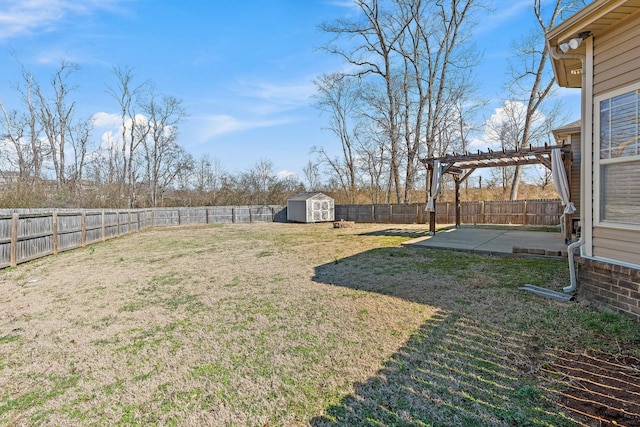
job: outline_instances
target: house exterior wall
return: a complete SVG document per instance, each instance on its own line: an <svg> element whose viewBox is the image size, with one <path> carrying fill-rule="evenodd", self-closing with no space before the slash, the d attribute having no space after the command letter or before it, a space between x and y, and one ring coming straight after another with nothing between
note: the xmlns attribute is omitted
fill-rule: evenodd
<svg viewBox="0 0 640 427"><path fill-rule="evenodd" d="M555 76L562 87L582 88L581 198L583 243L580 256L576 258L578 265L578 299L622 313L640 321L640 217L640 195L638 183L640 179L640 153L637 141L638 109L631 106L637 101L640 106L640 0L598 0L588 4L580 11L547 32L546 38L550 49ZM575 39L583 41L577 46L562 53L561 45Z"/></svg>
<svg viewBox="0 0 640 427"><path fill-rule="evenodd" d="M581 167L581 143L580 132L570 134L570 138L569 141L571 145L572 161L572 166L569 174L570 180L570 192L571 200L574 204L576 208L576 212L573 214L574 218L580 218L581 206L580 181L581 177L580 173Z"/></svg>
<svg viewBox="0 0 640 427"><path fill-rule="evenodd" d="M596 96L632 84L640 78L640 45L638 41L640 37L640 16L637 15L616 25L609 31L604 34L594 38L593 94Z"/></svg>
<svg viewBox="0 0 640 427"><path fill-rule="evenodd" d="M640 15L636 14L615 25L611 25L611 29L594 38L593 45L593 97L605 95L613 91L622 89L640 81L640 19ZM609 227L594 222L592 236L592 253L594 257L609 259L640 266L640 229L631 227L626 228L614 227ZM598 155L599 141L597 129L594 129L594 162ZM594 171L594 192L598 192L597 171ZM594 117L598 114L598 106L594 104ZM621 182L620 185L637 185L637 183L625 183ZM598 201L599 195L594 193L594 201ZM598 205L594 203L593 210L599 209Z"/></svg>
<svg viewBox="0 0 640 427"><path fill-rule="evenodd" d="M630 317L640 322L640 270L609 263L604 261L582 258L577 258L579 283L578 290L578 299L587 301L601 308L605 308Z"/></svg>

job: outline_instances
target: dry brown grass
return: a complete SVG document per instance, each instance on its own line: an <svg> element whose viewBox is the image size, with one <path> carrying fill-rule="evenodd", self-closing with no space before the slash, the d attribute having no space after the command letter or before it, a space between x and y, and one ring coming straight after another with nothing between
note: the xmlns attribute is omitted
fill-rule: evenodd
<svg viewBox="0 0 640 427"><path fill-rule="evenodd" d="M582 333L571 330L572 317L587 309L539 300L516 290L522 281L559 288L566 283L566 263L509 259L398 246L401 242L426 228L415 224L393 230L381 225L357 225L352 229L333 230L329 224L249 224L218 227L150 231L43 259L0 273L0 424L17 425L352 425L356 424L453 425L506 425L537 418L550 423L572 425L563 414L539 393L535 372L543 348L580 339Z"/></svg>

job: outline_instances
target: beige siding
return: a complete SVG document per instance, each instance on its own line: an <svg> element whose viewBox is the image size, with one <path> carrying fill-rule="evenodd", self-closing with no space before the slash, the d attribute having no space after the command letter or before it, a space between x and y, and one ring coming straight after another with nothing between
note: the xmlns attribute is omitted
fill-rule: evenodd
<svg viewBox="0 0 640 427"><path fill-rule="evenodd" d="M570 174L570 192L571 200L574 204L576 208L576 212L574 214L574 218L579 218L581 210L580 189L581 152L581 142L580 133L571 134L572 167Z"/></svg>
<svg viewBox="0 0 640 427"><path fill-rule="evenodd" d="M594 256L607 258L637 265L640 265L640 231L613 229L605 227L595 226L593 232Z"/></svg>
<svg viewBox="0 0 640 427"><path fill-rule="evenodd" d="M640 26L640 15L637 14L612 26L610 30L594 38L594 59L593 92L595 96L619 89L640 81ZM593 255L636 265L640 265L640 230L631 230L612 228L601 226L593 226Z"/></svg>
<svg viewBox="0 0 640 427"><path fill-rule="evenodd" d="M640 16L636 15L614 26L612 30L594 38L594 96L623 87L640 80L640 45L638 41L640 37Z"/></svg>

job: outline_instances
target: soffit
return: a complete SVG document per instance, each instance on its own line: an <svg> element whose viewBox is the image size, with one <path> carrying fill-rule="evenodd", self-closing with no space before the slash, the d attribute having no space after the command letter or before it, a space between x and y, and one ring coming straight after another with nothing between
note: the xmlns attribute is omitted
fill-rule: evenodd
<svg viewBox="0 0 640 427"><path fill-rule="evenodd" d="M590 32L594 38L607 32L614 26L635 15L640 15L640 0L596 0L582 10L549 31L546 37L549 48L554 49L559 45L566 42L584 32ZM552 59L553 68L560 86L578 88L582 86L581 61L576 58L567 58L563 59ZM585 44L583 43L576 49L569 52L573 54L585 54Z"/></svg>

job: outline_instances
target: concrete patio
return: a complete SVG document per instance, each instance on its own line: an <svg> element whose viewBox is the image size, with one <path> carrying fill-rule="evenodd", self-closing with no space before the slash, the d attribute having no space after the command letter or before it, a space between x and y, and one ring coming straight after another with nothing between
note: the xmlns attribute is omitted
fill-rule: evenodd
<svg viewBox="0 0 640 427"><path fill-rule="evenodd" d="M520 229L502 228L483 228L468 226L464 226L460 228L452 228L439 231L433 236L424 236L404 243L407 245L412 245L436 248L506 254L524 254L567 257L567 246L561 233L548 231L528 231Z"/></svg>

